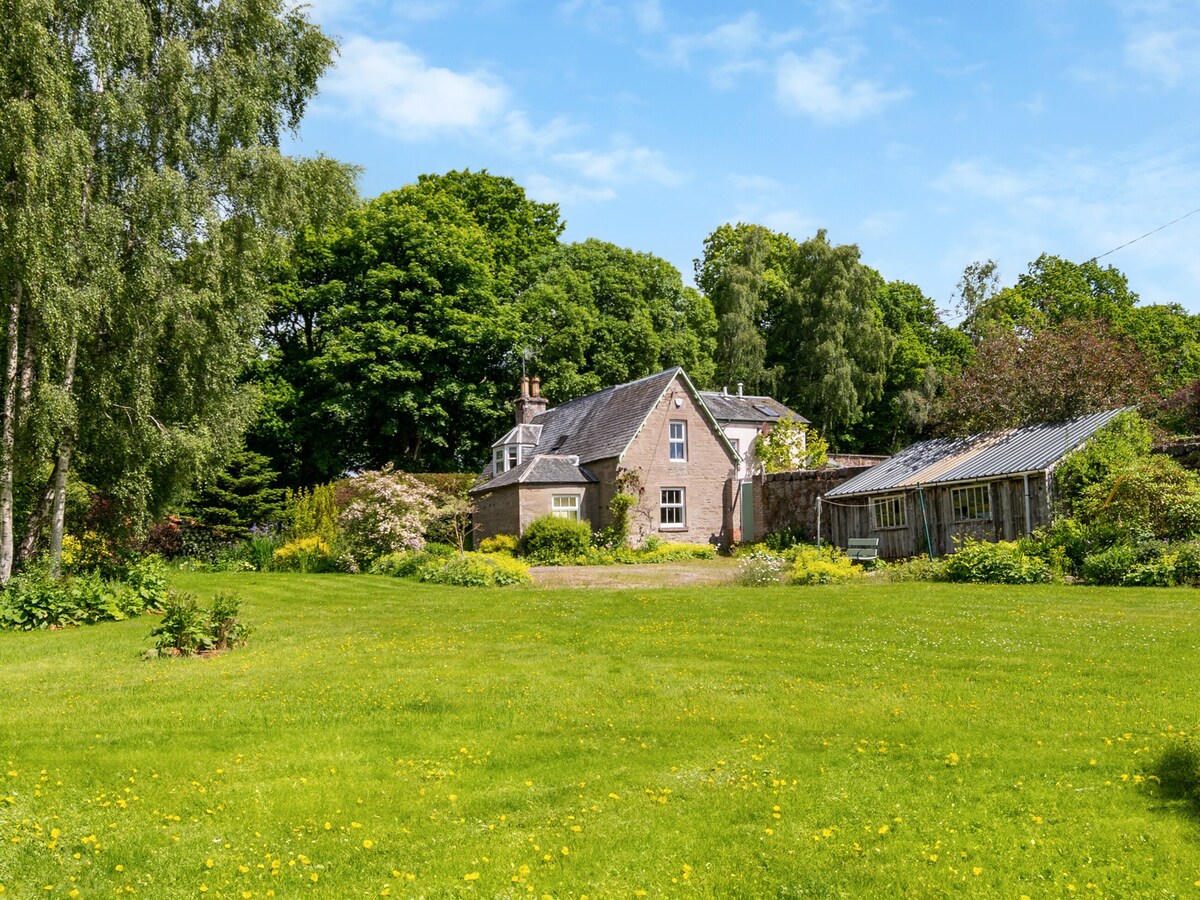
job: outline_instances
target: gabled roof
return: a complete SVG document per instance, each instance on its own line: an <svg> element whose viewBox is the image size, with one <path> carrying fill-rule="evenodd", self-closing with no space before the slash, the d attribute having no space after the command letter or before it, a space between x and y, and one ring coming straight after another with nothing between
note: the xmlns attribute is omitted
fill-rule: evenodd
<svg viewBox="0 0 1200 900"><path fill-rule="evenodd" d="M569 401L540 413L527 425L517 426L493 446L519 441L509 439L530 433L521 429L537 429L536 446L540 456L577 457L580 465L604 459L622 456L675 379L696 397L698 410L707 420L732 461L738 458L727 437L682 368L676 367L634 381L618 385ZM492 479L493 465L490 459L483 471L483 479L490 479L472 491L479 492L513 483L528 483L523 479L510 481L506 476L522 470L525 463Z"/></svg>
<svg viewBox="0 0 1200 900"><path fill-rule="evenodd" d="M635 381L611 387L589 395L571 400L545 411L534 418L533 423L542 427L538 447L563 455L577 455L582 464L620 455L630 443L675 377L682 369L674 368Z"/></svg>
<svg viewBox="0 0 1200 900"><path fill-rule="evenodd" d="M773 398L766 396L732 395L724 392L700 391L700 396L716 420L721 423L736 422L757 423L778 421L784 418L793 418L807 425L809 421Z"/></svg>
<svg viewBox="0 0 1200 900"><path fill-rule="evenodd" d="M960 438L939 438L915 444L828 492L829 497L878 493L925 484L960 482L1045 471L1070 452L1078 447L1125 409L1115 409L1054 423L1042 423L1004 431L978 434Z"/></svg>
<svg viewBox="0 0 1200 900"><path fill-rule="evenodd" d="M529 424L522 424L516 426L491 446L495 448L510 444L537 445L542 429L541 425Z"/></svg>
<svg viewBox="0 0 1200 900"><path fill-rule="evenodd" d="M578 457L547 454L539 454L532 457L488 482L471 489L468 493L480 493L511 485L522 484L561 485L597 483L598 479L589 471L580 465Z"/></svg>

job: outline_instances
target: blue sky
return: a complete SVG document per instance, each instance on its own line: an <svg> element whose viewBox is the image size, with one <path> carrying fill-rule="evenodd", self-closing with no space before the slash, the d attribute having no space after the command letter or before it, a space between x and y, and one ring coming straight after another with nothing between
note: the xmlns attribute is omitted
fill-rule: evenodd
<svg viewBox="0 0 1200 900"><path fill-rule="evenodd" d="M470 167L513 177L536 199L559 202L570 241L596 237L667 258L689 279L705 236L723 222L752 221L804 239L824 227L836 243L855 243L885 278L912 281L946 309L965 264L994 257L1008 284L1043 250L1080 262L1119 245L1200 206L1200 0L904 2L841 0L744 4L665 0L568 0L536 3L517 0L313 0L309 14L342 44L338 68L328 75L291 151L326 154L362 166L365 197L399 187L424 173ZM1200 218L1199 213L1108 257L1146 302L1178 302L1200 313Z"/></svg>

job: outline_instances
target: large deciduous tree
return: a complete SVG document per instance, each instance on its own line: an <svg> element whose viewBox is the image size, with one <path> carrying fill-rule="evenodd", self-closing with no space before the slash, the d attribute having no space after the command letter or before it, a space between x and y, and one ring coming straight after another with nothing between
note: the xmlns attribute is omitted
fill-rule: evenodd
<svg viewBox="0 0 1200 900"><path fill-rule="evenodd" d="M1127 338L1115 336L1103 321L1071 320L1024 338L1013 332L996 332L980 344L970 365L948 382L939 413L941 429L950 435L983 432L1037 422L1051 422L1121 406L1138 404L1147 397L1152 380L1147 362Z"/></svg>
<svg viewBox="0 0 1200 900"><path fill-rule="evenodd" d="M176 489L237 432L247 407L236 377L261 317L260 267L299 201L299 168L276 151L281 132L296 126L331 57L333 44L299 12L276 0L167 3L162 0L14 0L0 19L0 297L0 345L0 582L11 575L20 527L13 520L20 487L28 486L22 552L32 552L39 529L50 518L52 555L60 551L68 469L77 458L91 480L125 503L128 515L137 518Z"/></svg>

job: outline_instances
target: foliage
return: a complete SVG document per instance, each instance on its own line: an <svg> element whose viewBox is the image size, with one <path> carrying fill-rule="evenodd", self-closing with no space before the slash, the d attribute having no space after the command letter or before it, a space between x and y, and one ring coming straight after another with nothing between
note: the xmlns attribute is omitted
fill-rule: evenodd
<svg viewBox="0 0 1200 900"><path fill-rule="evenodd" d="M279 525L283 520L285 491L274 486L279 474L270 468L268 457L242 448L233 454L223 467L206 480L197 496L190 505L196 516L207 525L224 526L246 535L253 526Z"/></svg>
<svg viewBox="0 0 1200 900"><path fill-rule="evenodd" d="M849 583L864 579L867 573L863 567L857 565L836 547L827 544L819 548L811 545L796 545L784 555L792 561L786 575L788 583L802 585L816 585Z"/></svg>
<svg viewBox="0 0 1200 900"><path fill-rule="evenodd" d="M1080 499L1086 489L1109 478L1113 473L1130 467L1150 454L1152 442L1148 426L1136 412L1128 411L1118 415L1091 437L1083 447L1068 456L1055 467L1053 475L1056 496L1062 501L1066 510L1071 510L1074 503Z"/></svg>
<svg viewBox="0 0 1200 900"><path fill-rule="evenodd" d="M520 346L529 347L542 382L543 392L554 404L616 384L631 381L675 365L682 366L699 386L709 385L713 375L712 353L717 325L710 300L683 282L680 272L664 259L597 240L589 240L562 247L545 258L543 271L515 305L520 322Z"/></svg>
<svg viewBox="0 0 1200 900"><path fill-rule="evenodd" d="M207 652L216 652L244 645L249 638L249 628L238 618L241 601L236 594L221 591L214 598L209 608L201 608L193 594L183 593L173 596L164 604L162 621L149 633L154 642L154 648L147 656L189 656Z"/></svg>
<svg viewBox="0 0 1200 900"><path fill-rule="evenodd" d="M755 549L739 557L737 583L746 586L763 586L779 584L789 564L783 557L764 549Z"/></svg>
<svg viewBox="0 0 1200 900"><path fill-rule="evenodd" d="M1038 422L1055 422L1116 407L1135 405L1145 398L1151 377L1146 362L1128 340L1117 336L1103 322L1071 320L1024 338L1011 331L993 333L977 347L973 361L957 376L949 378L938 414L942 430L953 435L984 432Z"/></svg>
<svg viewBox="0 0 1200 900"><path fill-rule="evenodd" d="M1088 555L1079 570L1088 583L1100 585L1143 586L1169 587L1182 584L1194 586L1200 584L1200 543L1193 541L1166 543L1155 541L1144 541L1137 543L1118 543L1106 549Z"/></svg>
<svg viewBox="0 0 1200 900"><path fill-rule="evenodd" d="M422 564L416 574L421 582L472 587L498 587L531 583L529 566L520 560L498 554L487 555L468 553L462 556L434 557Z"/></svg>
<svg viewBox="0 0 1200 900"><path fill-rule="evenodd" d="M926 554L905 559L892 561L877 561L876 570L881 579L891 583L946 581L945 566L944 560L940 559L931 560Z"/></svg>
<svg viewBox="0 0 1200 900"><path fill-rule="evenodd" d="M828 461L828 443L806 424L795 418L787 417L775 422L769 431L755 438L752 450L753 456L759 460L767 473L822 468Z"/></svg>
<svg viewBox="0 0 1200 900"><path fill-rule="evenodd" d="M1075 514L1085 523L1128 533L1145 533L1164 540L1185 540L1200 532L1200 475L1186 469L1170 457L1160 454L1152 454L1118 470L1110 471L1100 480L1086 487L1074 503Z"/></svg>
<svg viewBox="0 0 1200 900"><path fill-rule="evenodd" d="M277 549L273 553L270 567L275 570L284 571L296 571L304 573L334 571L338 566L331 552L330 545L321 537L314 535L309 537L292 540Z"/></svg>
<svg viewBox="0 0 1200 900"><path fill-rule="evenodd" d="M0 16L0 89L6 112L0 119L0 166L6 174L0 197L0 292L6 299L6 345L0 454L0 581L7 581L13 559L12 476L29 485L33 526L49 523L51 555L56 556L62 531L66 482L74 461L85 479L112 498L137 527L167 503L180 499L192 482L237 439L254 396L237 382L263 312L262 274L294 222L310 173L345 172L330 160L292 161L277 151L283 132L296 129L334 47L305 14L279 1L228 4L115 1L106 3L17 4Z"/></svg>
<svg viewBox="0 0 1200 900"><path fill-rule="evenodd" d="M146 611L160 608L169 594L163 561L156 557L147 557L130 565L122 578L106 578L95 569L67 578L53 577L46 566L28 566L14 577L0 595L0 626L22 630L69 627L106 621L116 621L139 615Z"/></svg>
<svg viewBox="0 0 1200 900"><path fill-rule="evenodd" d="M425 544L424 533L436 513L432 491L420 482L388 465L377 471L366 471L345 483L347 500L338 517L339 550L356 567L366 568L377 557L404 549L420 550Z"/></svg>
<svg viewBox="0 0 1200 900"><path fill-rule="evenodd" d="M404 550L384 555L373 562L370 569L371 574L387 575L395 577L411 577L417 575L422 567L434 561L451 557L457 554L456 549L447 545L428 543L422 551Z"/></svg>
<svg viewBox="0 0 1200 900"><path fill-rule="evenodd" d="M539 563L565 557L585 556L591 544L591 532L587 522L547 514L532 521L525 529L521 539L521 552L533 562Z"/></svg>
<svg viewBox="0 0 1200 900"><path fill-rule="evenodd" d="M764 547L772 552L779 554L797 545L808 541L803 528L798 526L769 533L763 536L761 543Z"/></svg>
<svg viewBox="0 0 1200 900"><path fill-rule="evenodd" d="M989 542L967 538L957 545L956 551L945 558L944 569L946 580L953 582L1004 584L1033 584L1050 582L1052 575L1051 565L1044 560L1027 554L1018 542Z"/></svg>
<svg viewBox="0 0 1200 900"><path fill-rule="evenodd" d="M519 540L515 535L505 534L498 534L481 540L477 549L483 553L494 553L505 552L512 554L517 552L519 545Z"/></svg>
<svg viewBox="0 0 1200 900"><path fill-rule="evenodd" d="M614 549L628 546L631 525L630 518L630 511L637 506L638 496L619 489L613 496L609 503L610 520L608 525L604 526L596 536L597 546Z"/></svg>
<svg viewBox="0 0 1200 900"><path fill-rule="evenodd" d="M338 512L334 484L328 483L289 491L285 501L284 518L288 537L293 538L319 536L327 543L332 544L336 540Z"/></svg>
<svg viewBox="0 0 1200 900"><path fill-rule="evenodd" d="M713 544L698 544L681 542L661 541L652 546L645 546L635 551L633 557L635 563L648 564L695 560L716 559L717 549Z"/></svg>

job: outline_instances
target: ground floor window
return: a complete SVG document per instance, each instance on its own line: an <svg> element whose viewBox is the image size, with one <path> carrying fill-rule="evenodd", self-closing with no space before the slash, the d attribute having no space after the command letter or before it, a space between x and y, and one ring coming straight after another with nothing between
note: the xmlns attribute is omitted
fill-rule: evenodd
<svg viewBox="0 0 1200 900"><path fill-rule="evenodd" d="M579 521L579 506L580 496L574 495L552 495L552 516Z"/></svg>
<svg viewBox="0 0 1200 900"><path fill-rule="evenodd" d="M872 501L872 508L875 520L875 526L878 529L897 528L906 527L906 506L903 495L894 495L887 497L877 498Z"/></svg>
<svg viewBox="0 0 1200 900"><path fill-rule="evenodd" d="M951 503L954 521L989 521L992 517L990 507L990 491L988 485L984 484L951 489Z"/></svg>
<svg viewBox="0 0 1200 900"><path fill-rule="evenodd" d="M664 528L681 528L685 526L685 488L661 488L660 493L660 526Z"/></svg>

